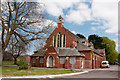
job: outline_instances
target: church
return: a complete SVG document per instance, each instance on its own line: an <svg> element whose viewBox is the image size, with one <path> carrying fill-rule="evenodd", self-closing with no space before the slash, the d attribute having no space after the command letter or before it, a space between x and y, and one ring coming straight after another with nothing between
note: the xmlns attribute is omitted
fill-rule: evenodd
<svg viewBox="0 0 120 80"><path fill-rule="evenodd" d="M94 45L86 39L82 39L78 37L78 36L74 34L64 27L63 20L64 19L60 16L59 15L58 20L57 27L55 29L47 39L44 48L40 49L36 51L34 51L34 54L30 56L31 60L30 62L32 67L42 67L55 68L59 68L72 69L70 68L79 69L84 69L88 68L90 69L99 68L101 66L101 62L105 60L106 60L105 51L105 49L94 49Z"/></svg>

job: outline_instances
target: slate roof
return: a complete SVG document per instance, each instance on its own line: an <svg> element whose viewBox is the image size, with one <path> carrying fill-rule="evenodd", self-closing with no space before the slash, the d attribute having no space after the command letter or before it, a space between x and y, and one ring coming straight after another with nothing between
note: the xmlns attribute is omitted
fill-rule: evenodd
<svg viewBox="0 0 120 80"><path fill-rule="evenodd" d="M105 49L95 49L93 50L97 53L104 53Z"/></svg>
<svg viewBox="0 0 120 80"><path fill-rule="evenodd" d="M90 48L85 45L81 43L78 43L76 48L78 49L76 50L82 51L87 50L91 50L91 48Z"/></svg>
<svg viewBox="0 0 120 80"><path fill-rule="evenodd" d="M36 51L34 51L34 54L30 56L44 56L45 52L46 54L46 49L40 49Z"/></svg>
<svg viewBox="0 0 120 80"><path fill-rule="evenodd" d="M58 50L60 51L59 52L58 55L61 56L81 56L85 57L86 56L82 53L78 52L78 50L74 48L62 48Z"/></svg>
<svg viewBox="0 0 120 80"><path fill-rule="evenodd" d="M104 55L100 53L104 53L105 49L93 49L95 53L100 54L98 55L104 56Z"/></svg>

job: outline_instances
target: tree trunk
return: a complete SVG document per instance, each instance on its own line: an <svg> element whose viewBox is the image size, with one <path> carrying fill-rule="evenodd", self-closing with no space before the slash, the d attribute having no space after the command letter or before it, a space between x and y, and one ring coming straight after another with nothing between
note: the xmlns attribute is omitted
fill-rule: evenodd
<svg viewBox="0 0 120 80"><path fill-rule="evenodd" d="M14 64L17 64L17 59L18 58L14 57Z"/></svg>
<svg viewBox="0 0 120 80"><path fill-rule="evenodd" d="M0 48L0 65L2 65L2 58L3 60L2 50Z"/></svg>
<svg viewBox="0 0 120 80"><path fill-rule="evenodd" d="M5 50L6 49L2 48L2 53L0 53L1 55L1 60L4 60L4 56Z"/></svg>

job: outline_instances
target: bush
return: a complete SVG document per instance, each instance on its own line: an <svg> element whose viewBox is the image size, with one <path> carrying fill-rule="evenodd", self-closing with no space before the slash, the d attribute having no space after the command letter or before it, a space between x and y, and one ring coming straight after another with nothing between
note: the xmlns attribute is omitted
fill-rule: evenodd
<svg viewBox="0 0 120 80"><path fill-rule="evenodd" d="M17 63L19 67L19 70L26 69L28 69L28 64L26 60L21 58L20 59Z"/></svg>

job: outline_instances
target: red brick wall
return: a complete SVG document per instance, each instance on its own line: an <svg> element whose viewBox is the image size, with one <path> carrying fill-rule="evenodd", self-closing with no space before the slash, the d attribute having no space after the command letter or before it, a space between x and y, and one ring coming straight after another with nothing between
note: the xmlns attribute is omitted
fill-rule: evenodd
<svg viewBox="0 0 120 80"><path fill-rule="evenodd" d="M85 58L81 57L76 57L76 62L74 66L75 69L81 69L81 60L83 60L83 68L85 68Z"/></svg>
<svg viewBox="0 0 120 80"><path fill-rule="evenodd" d="M57 35L57 33L61 32L62 35L64 35L65 33L66 37L66 48L70 48L71 46L71 48L76 46L71 43L76 40L67 32L66 33L66 29L64 27L60 27L61 25L61 23L59 23L58 26L52 33L46 41L46 46L44 47L47 47L51 44L53 43L53 36L56 35Z"/></svg>
<svg viewBox="0 0 120 80"><path fill-rule="evenodd" d="M95 54L95 68L100 68L101 64L101 63L104 59L105 58L99 55Z"/></svg>
<svg viewBox="0 0 120 80"><path fill-rule="evenodd" d="M54 60L54 66L56 69L59 65L58 58L57 59L58 54L54 53L56 54L51 54L47 53L45 56L44 61L44 66L47 67L47 58L50 56L52 56Z"/></svg>
<svg viewBox="0 0 120 80"><path fill-rule="evenodd" d="M33 58L32 56L30 62L32 67L44 67L44 63L40 63L40 58L39 56L36 60L36 63L33 63Z"/></svg>
<svg viewBox="0 0 120 80"><path fill-rule="evenodd" d="M85 68L92 68L92 64L91 55L91 51L81 51L81 54L82 52L85 56Z"/></svg>

